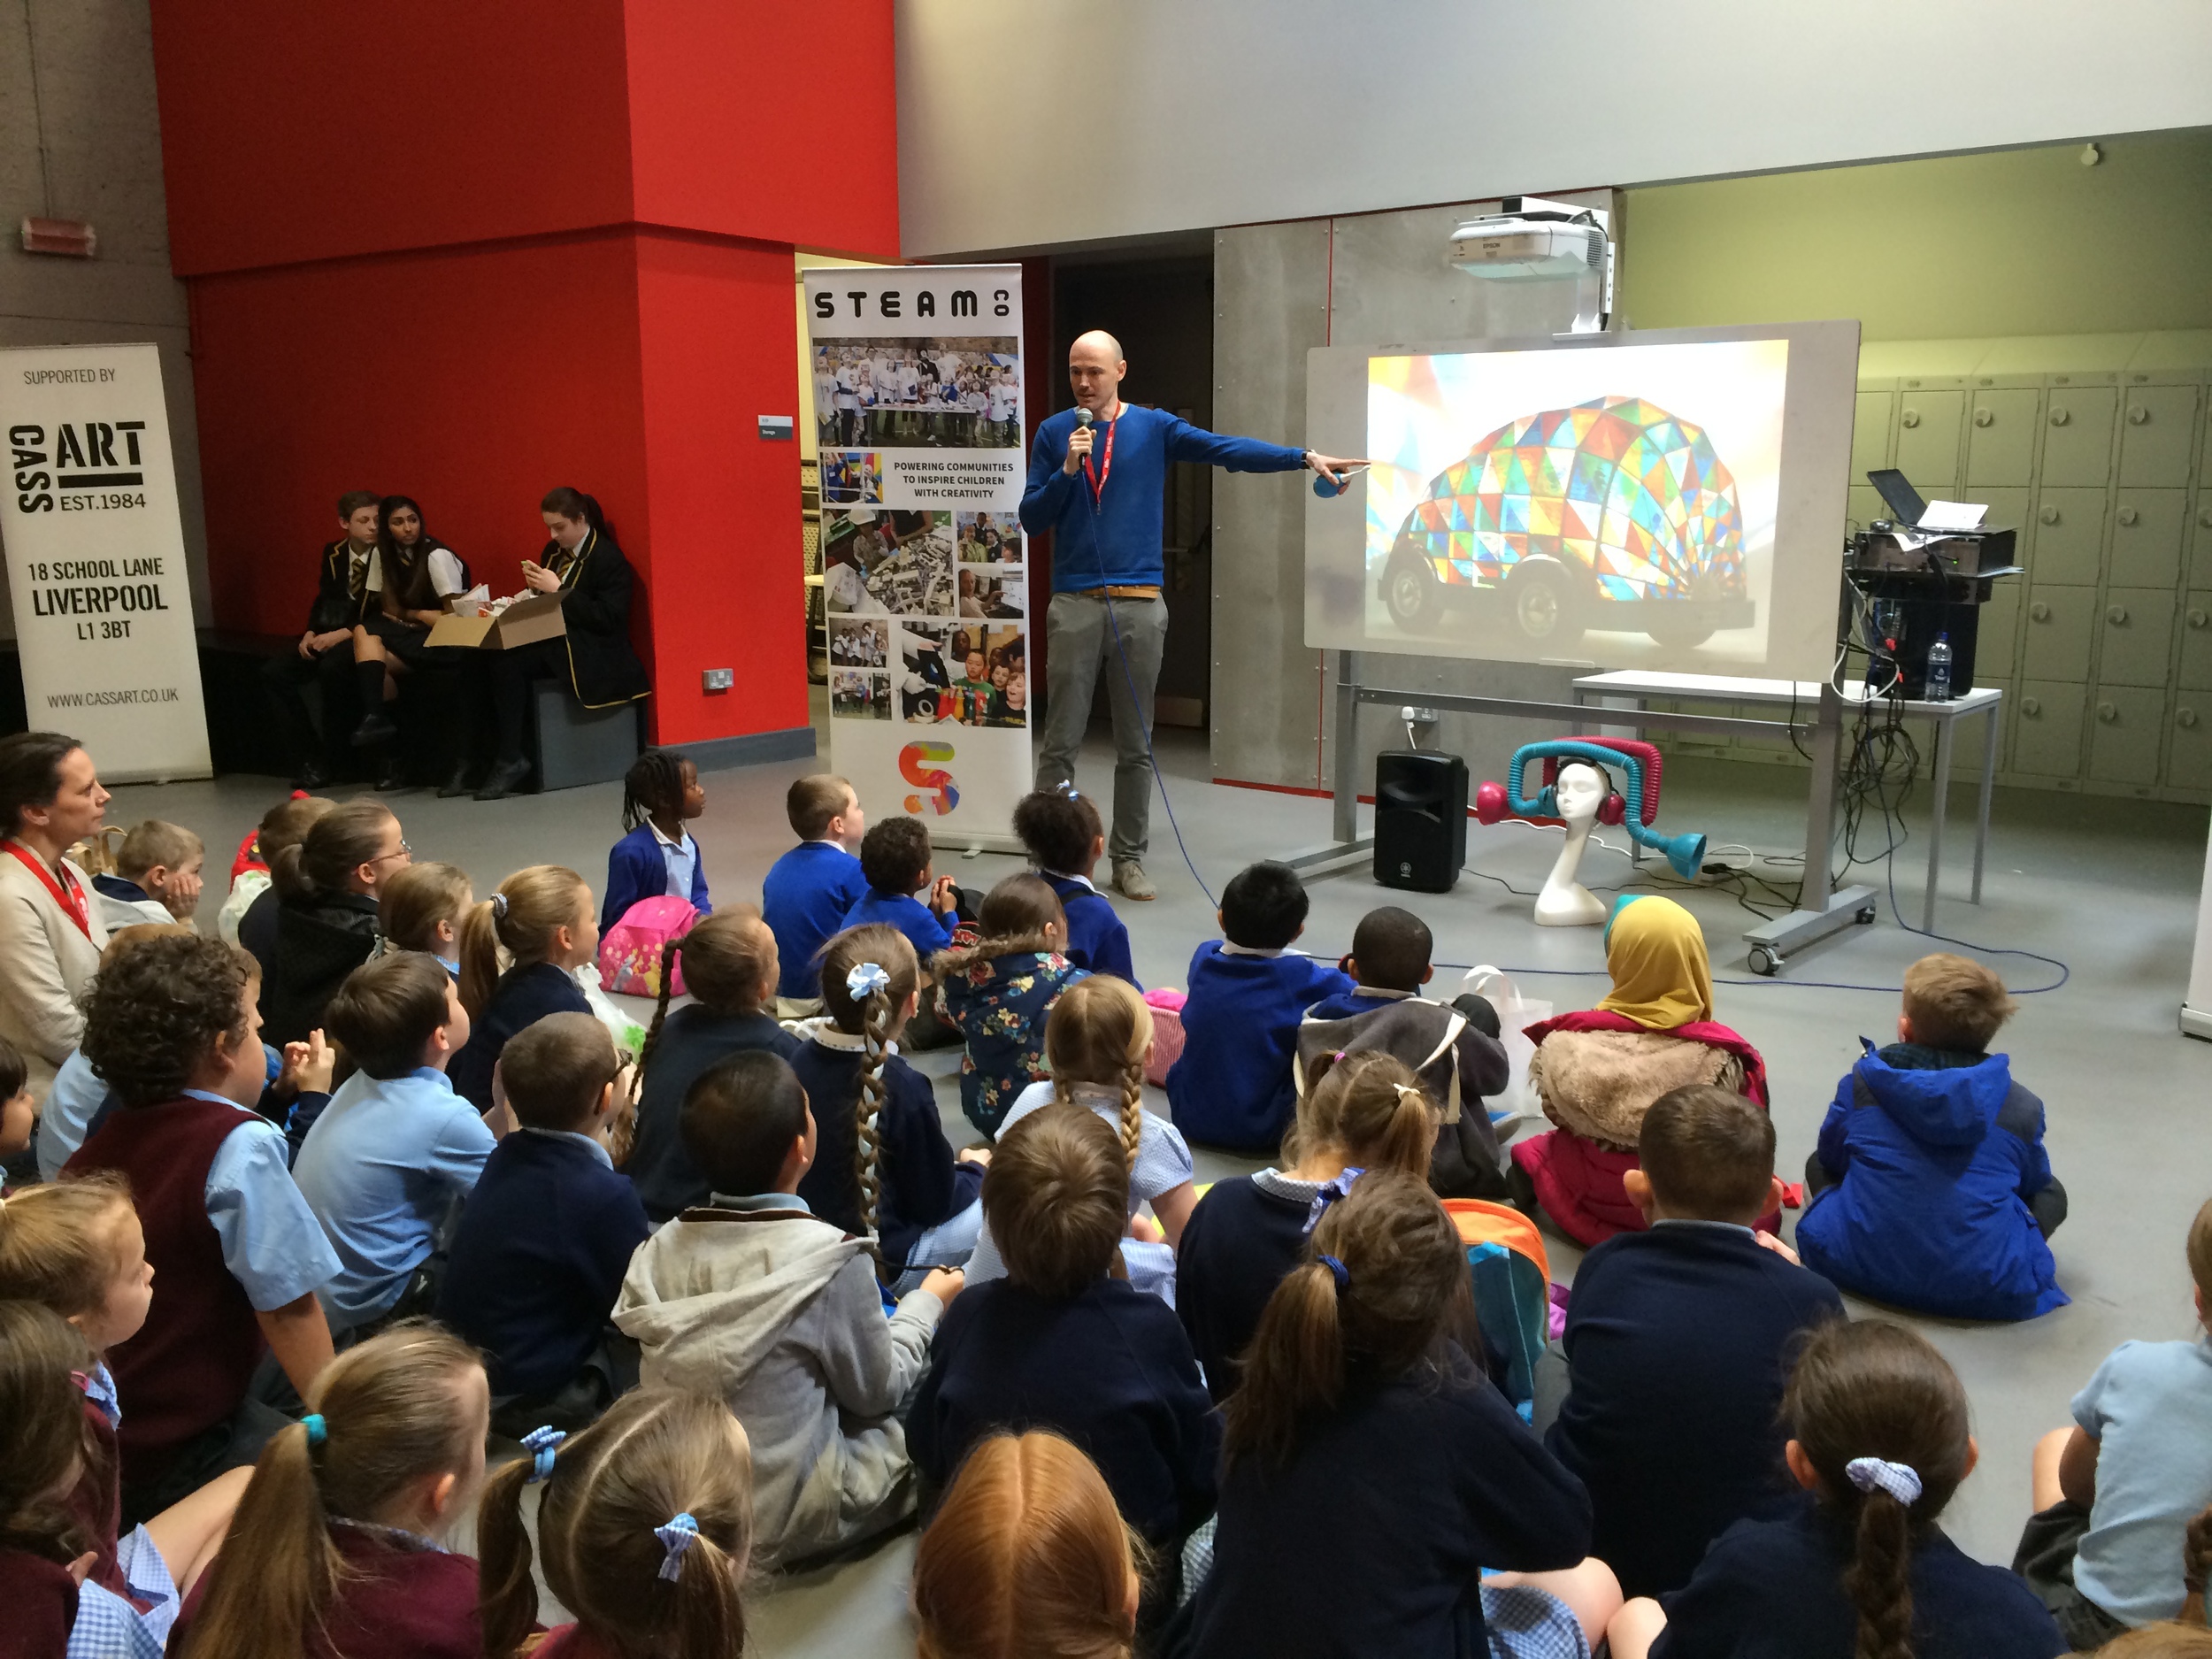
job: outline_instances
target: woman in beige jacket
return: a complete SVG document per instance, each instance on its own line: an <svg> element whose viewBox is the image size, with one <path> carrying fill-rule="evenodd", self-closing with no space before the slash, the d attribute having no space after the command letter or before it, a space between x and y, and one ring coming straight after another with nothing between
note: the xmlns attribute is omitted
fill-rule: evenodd
<svg viewBox="0 0 2212 1659"><path fill-rule="evenodd" d="M58 1067L78 1046L84 1023L79 1000L96 970L107 938L86 872L63 856L68 847L98 831L110 795L99 783L92 758L73 737L33 731L0 739L0 1033L24 1056L29 1092L42 1103Z"/></svg>

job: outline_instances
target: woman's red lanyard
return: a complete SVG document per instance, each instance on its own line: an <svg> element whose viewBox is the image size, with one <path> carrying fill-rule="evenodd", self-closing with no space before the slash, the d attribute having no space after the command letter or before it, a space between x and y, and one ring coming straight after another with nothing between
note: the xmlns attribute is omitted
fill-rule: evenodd
<svg viewBox="0 0 2212 1659"><path fill-rule="evenodd" d="M62 882L58 882L44 863L18 842L12 840L5 843L6 849L38 878L51 896L88 940L90 936L87 901L73 875L65 868Z"/></svg>
<svg viewBox="0 0 2212 1659"><path fill-rule="evenodd" d="M1083 472L1091 485L1094 505L1102 502L1103 489L1110 474L1116 430L1121 409L1118 407L1114 418L1109 422L1101 467L1096 475L1093 476L1091 457L1087 453L1083 458Z"/></svg>

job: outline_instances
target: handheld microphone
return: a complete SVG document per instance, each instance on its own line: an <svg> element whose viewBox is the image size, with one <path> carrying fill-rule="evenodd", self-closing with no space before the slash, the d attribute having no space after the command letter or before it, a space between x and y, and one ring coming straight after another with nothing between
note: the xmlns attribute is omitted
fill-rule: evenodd
<svg viewBox="0 0 2212 1659"><path fill-rule="evenodd" d="M1093 425L1094 418L1091 410L1087 407L1079 407L1076 411L1077 424L1079 428L1088 428Z"/></svg>

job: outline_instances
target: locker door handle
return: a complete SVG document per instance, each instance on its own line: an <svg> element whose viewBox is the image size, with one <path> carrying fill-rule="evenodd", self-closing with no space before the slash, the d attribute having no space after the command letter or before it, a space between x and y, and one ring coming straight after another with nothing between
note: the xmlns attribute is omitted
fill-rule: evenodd
<svg viewBox="0 0 2212 1659"><path fill-rule="evenodd" d="M2202 629L2212 620L2212 614L2200 608L2193 608L2185 612L2188 627Z"/></svg>
<svg viewBox="0 0 2212 1659"><path fill-rule="evenodd" d="M2125 606L2115 605L2108 609L2108 623L2116 626L2125 626L2129 619L2129 614Z"/></svg>
<svg viewBox="0 0 2212 1659"><path fill-rule="evenodd" d="M2041 508L2039 516L2040 522L2046 525L2055 525L2060 522L2061 516L2059 508L2055 505L2047 505Z"/></svg>
<svg viewBox="0 0 2212 1659"><path fill-rule="evenodd" d="M2039 716L2040 711L2040 703L2038 698L2031 696L2024 699L2022 704L2022 711L2024 717L2032 718Z"/></svg>
<svg viewBox="0 0 2212 1659"><path fill-rule="evenodd" d="M2062 406L2053 405L2049 412L2049 424L2054 426L2062 426L2068 424L2070 418L2068 411Z"/></svg>
<svg viewBox="0 0 2212 1659"><path fill-rule="evenodd" d="M1974 415L1974 424L1978 427L1985 428L1991 426L1994 421L1993 411L1986 407L1978 407Z"/></svg>
<svg viewBox="0 0 2212 1659"><path fill-rule="evenodd" d="M2048 621L2051 614L2050 608L2047 603L2036 602L2030 605L2030 616L2032 620L2038 622Z"/></svg>
<svg viewBox="0 0 2212 1659"><path fill-rule="evenodd" d="M2198 522L2200 527L2212 528L2212 508L2200 511Z"/></svg>
<svg viewBox="0 0 2212 1659"><path fill-rule="evenodd" d="M2116 515L2119 525L2131 526L2139 522L2139 515L2138 509L2132 506L2123 506Z"/></svg>
<svg viewBox="0 0 2212 1659"><path fill-rule="evenodd" d="M1901 418L1901 426L1908 429L1916 428L1920 423L1920 415L1916 410L1908 408L1902 411Z"/></svg>
<svg viewBox="0 0 2212 1659"><path fill-rule="evenodd" d="M2097 708L2097 718L2101 722L2108 724L2116 721L2118 712L2115 704L2109 702L2100 703Z"/></svg>
<svg viewBox="0 0 2212 1659"><path fill-rule="evenodd" d="M2193 729L2198 722L2198 716L2193 709L2185 707L2177 711L2177 724L2185 729Z"/></svg>
<svg viewBox="0 0 2212 1659"><path fill-rule="evenodd" d="M2148 407L2139 404L2132 404L2129 407L2127 417L2130 424L2139 426L2147 424L2152 417Z"/></svg>

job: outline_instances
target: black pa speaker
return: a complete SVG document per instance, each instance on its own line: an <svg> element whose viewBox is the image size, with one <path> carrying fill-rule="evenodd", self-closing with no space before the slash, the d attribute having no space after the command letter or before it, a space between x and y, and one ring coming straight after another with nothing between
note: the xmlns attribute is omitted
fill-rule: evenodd
<svg viewBox="0 0 2212 1659"><path fill-rule="evenodd" d="M1465 860L1469 772L1463 758L1429 750L1386 750L1377 756L1374 878L1382 886L1425 892L1446 892L1455 886Z"/></svg>

